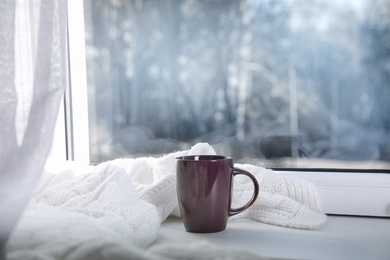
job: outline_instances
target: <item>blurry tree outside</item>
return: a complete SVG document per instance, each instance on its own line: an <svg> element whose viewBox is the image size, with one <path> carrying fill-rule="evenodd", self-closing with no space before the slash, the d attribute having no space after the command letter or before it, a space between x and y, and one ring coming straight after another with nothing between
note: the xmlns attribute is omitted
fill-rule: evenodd
<svg viewBox="0 0 390 260"><path fill-rule="evenodd" d="M90 138L91 162L98 162L119 157L154 156L187 148L198 142L208 142L215 147L218 153L234 156L237 160L262 163L270 167L361 168L390 168L390 7L390 1L380 0L353 1L297 0L84 0L88 80Z"/></svg>

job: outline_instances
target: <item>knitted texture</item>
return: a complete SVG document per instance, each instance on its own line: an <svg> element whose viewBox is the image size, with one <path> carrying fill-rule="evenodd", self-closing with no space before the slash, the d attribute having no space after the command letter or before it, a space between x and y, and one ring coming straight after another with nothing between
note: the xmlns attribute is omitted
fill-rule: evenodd
<svg viewBox="0 0 390 260"><path fill-rule="evenodd" d="M155 207L149 203L141 199L132 184L131 180L124 170L118 167L109 164L105 164L94 167L93 171L89 173L79 175L74 171L67 170L59 174L45 174L38 188L34 200L35 204L45 204L61 210L65 213L67 212L76 213L81 216L90 218L100 226L108 228L124 240L132 241L138 246L145 247L155 240L161 222ZM71 223L73 219L77 225L78 218L71 214L71 218L65 219ZM63 214L65 218L68 215Z"/></svg>
<svg viewBox="0 0 390 260"><path fill-rule="evenodd" d="M129 259L129 255L139 259L178 259L192 250L174 250L169 246L147 251L139 249L148 247L158 236L160 223L170 215L179 216L176 188L176 157L186 155L215 154L213 148L205 143L199 143L190 150L177 152L158 158L119 159L92 166L81 168L70 166L66 169L55 173L47 173L43 175L31 203L12 235L7 247L8 259ZM306 229L316 229L326 221L325 215L320 212L315 187L309 182L285 178L272 171L255 165L234 165L250 172L257 178L260 188L259 197L251 208L231 218L247 218L275 225ZM248 202L253 192L253 185L248 177L239 175L234 177L233 194L233 207L239 207ZM211 246L210 251L218 255L218 249ZM234 258L234 249L230 255Z"/></svg>
<svg viewBox="0 0 390 260"><path fill-rule="evenodd" d="M258 198L250 208L232 218L246 217L258 221L270 224L288 227L304 229L315 229L322 225L326 220L326 215L320 212L317 194L315 187L312 183L305 181L288 179L270 170L251 165L245 165L237 164L236 167L243 169L253 174L258 181L260 190ZM234 207L245 204L251 197L253 193L253 185L249 178L237 175L234 179L234 188L232 205Z"/></svg>
<svg viewBox="0 0 390 260"><path fill-rule="evenodd" d="M322 225L326 220L326 215L320 212L317 194L315 187L312 183L306 181L289 179L262 167L245 164L236 164L235 166L251 173L255 176L259 184L260 190L259 196L255 203L247 210L232 218L246 217L258 221L270 224L288 227L306 229L315 229ZM128 159L119 159L105 163L116 165L126 170L141 198L156 206L160 215L161 221L165 220L171 213L174 216L180 216L177 201L176 186L176 157L186 155L195 155L216 154L211 146L205 143L199 143L189 151L173 153L160 158L147 158L130 160ZM233 191L233 207L241 206L249 201L253 193L253 183L248 177L239 175L234 178Z"/></svg>

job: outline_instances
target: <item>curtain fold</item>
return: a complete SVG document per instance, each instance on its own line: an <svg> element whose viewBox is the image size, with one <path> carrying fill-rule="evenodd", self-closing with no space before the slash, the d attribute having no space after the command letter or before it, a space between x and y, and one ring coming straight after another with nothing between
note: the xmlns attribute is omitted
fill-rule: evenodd
<svg viewBox="0 0 390 260"><path fill-rule="evenodd" d="M4 259L4 245L27 204L39 178L51 147L55 124L61 98L67 82L66 27L66 0L2 0L0 6L0 134L0 259ZM23 120L19 120L17 115L20 109L25 116Z"/></svg>

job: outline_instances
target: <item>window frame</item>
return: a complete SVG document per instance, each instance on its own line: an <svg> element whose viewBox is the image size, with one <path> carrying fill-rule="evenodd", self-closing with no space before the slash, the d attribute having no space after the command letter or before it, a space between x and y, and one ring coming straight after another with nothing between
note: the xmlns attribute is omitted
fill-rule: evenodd
<svg viewBox="0 0 390 260"><path fill-rule="evenodd" d="M345 171L347 170L310 169L306 170L292 169L275 169L275 171L286 177L310 181L317 187L321 210L327 214L386 217L390 217L390 174L385 170L381 171L357 170ZM72 11L68 18L69 78L69 85L65 95L64 109L60 109L60 117L64 120L59 120L55 131L61 133L55 135L54 143L58 143L59 139L66 140L67 159L84 164L89 164L89 139L88 116L87 81L85 51L85 40L84 29L83 1L75 0L68 0L68 10ZM56 158L63 158L63 153Z"/></svg>
<svg viewBox="0 0 390 260"><path fill-rule="evenodd" d="M68 11L68 32L69 82L67 91L65 93L65 123L66 121L67 158L68 158L80 163L90 163L89 150L89 135L88 112L87 83L86 62L85 45L85 33L84 29L80 30L80 28L84 28L83 1L73 0L68 0L68 10L72 10L70 15Z"/></svg>

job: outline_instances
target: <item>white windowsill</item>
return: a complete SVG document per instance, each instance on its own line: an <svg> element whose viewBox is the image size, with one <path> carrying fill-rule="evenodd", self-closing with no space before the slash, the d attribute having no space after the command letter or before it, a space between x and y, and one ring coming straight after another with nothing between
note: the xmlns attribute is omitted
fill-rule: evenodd
<svg viewBox="0 0 390 260"><path fill-rule="evenodd" d="M279 171L280 174L293 178L307 180L313 183L317 188L322 211L328 214L351 215L390 217L390 174L382 173L368 173L346 172L301 172Z"/></svg>
<svg viewBox="0 0 390 260"><path fill-rule="evenodd" d="M271 259L322 259L343 260L376 259L380 260L390 259L390 232L390 221L386 219L361 217L329 216L326 224L318 230L312 231L287 228L265 224L246 219L229 220L226 230L216 233L203 234L186 232L181 219L167 219L162 225L157 239L153 246L168 243L173 243L179 246L182 245L187 247L192 243L202 242L208 244L214 244L231 248L236 248L256 254Z"/></svg>

